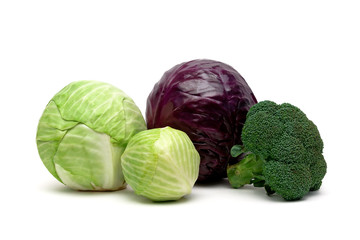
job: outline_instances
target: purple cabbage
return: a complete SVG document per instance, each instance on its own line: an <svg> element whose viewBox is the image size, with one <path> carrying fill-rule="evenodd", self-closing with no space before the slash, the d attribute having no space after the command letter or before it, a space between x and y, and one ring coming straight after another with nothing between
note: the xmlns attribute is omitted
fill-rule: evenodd
<svg viewBox="0 0 360 240"><path fill-rule="evenodd" d="M179 64L167 71L155 85L147 100L146 115L147 125L148 129L169 126L186 132L194 144L200 155L201 159L199 176L198 181L209 181L218 180L226 176L226 170L228 162L231 158L230 151L231 147L236 144L241 144L241 131L246 118L246 114L251 106L258 102L257 101L252 91L244 79L235 69L228 65L217 61L209 60L195 60Z"/></svg>

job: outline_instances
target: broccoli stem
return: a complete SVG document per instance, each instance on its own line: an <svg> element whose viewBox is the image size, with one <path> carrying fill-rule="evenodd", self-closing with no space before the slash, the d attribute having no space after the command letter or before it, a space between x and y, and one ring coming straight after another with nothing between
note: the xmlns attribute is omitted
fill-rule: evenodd
<svg viewBox="0 0 360 240"><path fill-rule="evenodd" d="M271 189L272 188L268 185L266 185L264 186L266 191L268 195L271 195L275 193L275 191Z"/></svg>
<svg viewBox="0 0 360 240"><path fill-rule="evenodd" d="M227 171L228 179L232 187L237 188L241 187L247 184L252 184L256 187L264 187L265 183L265 179L262 174L264 162L264 159L257 155L253 153L246 152L245 156L237 163L233 164L234 165L229 165ZM235 145L231 150L231 154L233 157L237 157L240 155L245 153L243 146Z"/></svg>

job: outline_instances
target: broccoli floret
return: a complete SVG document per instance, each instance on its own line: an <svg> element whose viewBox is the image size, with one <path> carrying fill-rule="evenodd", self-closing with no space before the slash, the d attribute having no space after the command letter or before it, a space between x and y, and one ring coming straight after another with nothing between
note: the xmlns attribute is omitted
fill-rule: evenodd
<svg viewBox="0 0 360 240"><path fill-rule="evenodd" d="M276 193L282 196L286 200L296 200L300 199L309 192L311 185L311 174L309 168L304 164L299 163L299 164L294 163L288 164L276 161L269 161L264 164L263 169L263 174L265 178L265 183Z"/></svg>
<svg viewBox="0 0 360 240"><path fill-rule="evenodd" d="M274 143L282 134L284 130L284 125L274 116L263 111L260 111L256 113L247 117L246 121L243 127L242 134L241 136L244 147L252 152L265 158L269 157L271 154L271 150Z"/></svg>
<svg viewBox="0 0 360 240"><path fill-rule="evenodd" d="M327 166L326 162L322 154L318 154L315 158L316 159L313 164L310 165L310 169L312 182L311 186L310 191L315 191L319 189L322 183L322 180L326 174Z"/></svg>
<svg viewBox="0 0 360 240"><path fill-rule="evenodd" d="M278 105L271 101L261 101L249 109L242 132L242 146L235 145L231 153L232 157L242 156L239 162L232 165L228 166L228 178L231 185L237 188L247 184L253 184L258 187L264 187L269 194L275 193L281 196L286 200L296 200L300 199L310 191L318 190L326 173L327 166L322 153L323 147L323 143L316 125L311 121L307 117L299 108L288 103Z"/></svg>

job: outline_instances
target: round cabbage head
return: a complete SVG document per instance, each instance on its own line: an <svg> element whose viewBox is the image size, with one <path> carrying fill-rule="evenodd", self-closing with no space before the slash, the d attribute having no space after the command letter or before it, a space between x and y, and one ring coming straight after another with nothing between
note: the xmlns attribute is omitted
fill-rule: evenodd
<svg viewBox="0 0 360 240"><path fill-rule="evenodd" d="M169 126L184 131L190 138L193 142L201 157L199 181L207 181L216 180L226 177L226 167L231 157L230 152L231 147L235 144L241 144L241 132L249 108L257 102L255 97L252 91L244 79L235 69L228 65L217 61L209 60L195 60L179 64L168 70L156 84L147 99L146 118L148 129Z"/></svg>
<svg viewBox="0 0 360 240"><path fill-rule="evenodd" d="M94 81L77 81L66 86L52 98L46 107L39 121L36 139L39 154L45 166L55 178L72 189L92 191L109 191L121 189L126 186L120 163L122 155L130 138L137 133L147 128L141 113L134 101L123 92L110 84Z"/></svg>
<svg viewBox="0 0 360 240"><path fill-rule="evenodd" d="M185 132L168 127L143 131L135 135L130 141L122 157L121 163L126 181L133 189L136 194L144 196L154 201L163 201L176 200L190 193L194 184L197 179L199 171L200 157L193 144Z"/></svg>

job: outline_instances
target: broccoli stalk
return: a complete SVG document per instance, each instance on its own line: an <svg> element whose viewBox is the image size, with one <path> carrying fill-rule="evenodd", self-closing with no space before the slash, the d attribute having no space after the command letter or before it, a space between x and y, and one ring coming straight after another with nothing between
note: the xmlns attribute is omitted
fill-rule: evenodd
<svg viewBox="0 0 360 240"><path fill-rule="evenodd" d="M264 186L264 178L262 175L264 160L258 156L252 153L245 155L243 159L241 160L241 164L237 163L229 166L227 170L228 174L228 179L231 185L235 188L239 188L247 184L254 184L254 186ZM233 148L238 146L240 145L235 145Z"/></svg>
<svg viewBox="0 0 360 240"><path fill-rule="evenodd" d="M235 145L231 150L231 155L238 158L239 162L228 166L227 172L229 182L234 188L238 188L248 184L252 184L256 187L264 187L269 195L275 193L282 196L286 200L296 200L300 199L310 191L318 190L326 173L326 163L322 155L323 143L317 128L306 116L300 109L290 104L286 103L279 105L270 101L265 101L255 104L248 112L242 132L242 139L243 145Z"/></svg>

